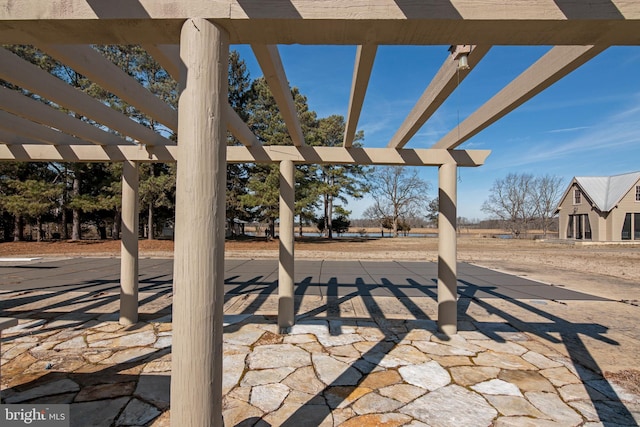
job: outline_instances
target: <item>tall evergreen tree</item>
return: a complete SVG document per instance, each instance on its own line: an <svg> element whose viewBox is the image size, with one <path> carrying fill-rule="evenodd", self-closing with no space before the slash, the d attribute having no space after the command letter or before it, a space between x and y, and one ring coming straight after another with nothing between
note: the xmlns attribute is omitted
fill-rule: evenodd
<svg viewBox="0 0 640 427"><path fill-rule="evenodd" d="M57 188L54 182L55 175L47 163L41 163L1 162L0 167L0 207L3 211L3 224L5 231L4 240L11 240L11 235L8 230L13 229L13 241L23 240L23 226L25 220L33 220L39 222L44 214L48 213L53 208L52 204L57 197ZM33 207L28 206L33 202ZM37 237L40 238L40 232Z"/></svg>
<svg viewBox="0 0 640 427"><path fill-rule="evenodd" d="M260 141L266 145L293 145L281 114L264 78L253 81L250 101L247 105L249 116L247 122ZM275 230L275 221L279 214L279 165L252 165L250 169L250 176L247 184L248 194L242 197L243 203L250 208L256 217L269 223L271 235ZM301 94L297 88L292 88L292 94L305 140L310 143L315 143L317 136L317 122L316 113L309 110L306 97ZM310 168L295 167L301 173L310 172ZM303 190L302 186L296 184L296 190ZM299 203L297 207L299 213L303 208ZM302 201L300 192L296 197ZM299 175L300 183L304 180Z"/></svg>
<svg viewBox="0 0 640 427"><path fill-rule="evenodd" d="M319 183L319 191L322 196L324 219L324 231L330 240L333 236L332 220L337 200L347 203L347 196L360 199L367 190L367 186L364 179L367 169L360 165L337 165L325 164L318 167ZM336 147L342 145L345 128L344 116L333 115L319 120L319 143L325 146ZM356 135L353 146L360 146L365 134L360 130Z"/></svg>
<svg viewBox="0 0 640 427"><path fill-rule="evenodd" d="M250 219L242 200L247 192L247 185L249 174L248 165L244 164L227 164L226 218L228 225L228 229L233 233L235 220L246 220ZM242 119L246 121L249 115L247 109L247 104L250 98L251 86L250 75L244 62L237 51L231 51L229 60L228 83L228 94L229 104ZM227 145L240 145L241 143L228 132Z"/></svg>

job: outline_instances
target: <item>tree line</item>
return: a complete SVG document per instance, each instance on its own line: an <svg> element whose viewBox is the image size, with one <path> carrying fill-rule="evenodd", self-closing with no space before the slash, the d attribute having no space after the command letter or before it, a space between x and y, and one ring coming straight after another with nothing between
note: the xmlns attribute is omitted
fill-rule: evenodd
<svg viewBox="0 0 640 427"><path fill-rule="evenodd" d="M0 162L0 204L2 237L5 241L25 239L25 224L35 228L36 239L51 238L79 240L88 228L96 230L99 238L120 238L120 229L122 164L118 163L36 163ZM389 229L395 237L423 220L437 223L438 199L429 199L430 184L419 178L416 169L397 166L369 168L358 165L296 165L295 208L301 235L303 225L314 225L329 238L348 229L350 211L346 209L347 198L358 199L369 193L375 202L364 211L364 218L379 227ZM484 212L502 221L517 236L535 223L546 233L551 223L560 190L559 178L548 176L535 177L527 174L511 174L495 182L482 208ZM266 223L269 235L274 236L279 212L279 166L275 164L227 164L226 216L230 231L237 221ZM229 55L228 102L264 145L292 145L286 125L264 78L251 79L244 61L235 50ZM173 225L174 214L176 163L142 163L140 167L139 191L141 235L150 239L157 237L165 224ZM177 134L70 68L31 46L4 46L17 55L147 127L177 142ZM179 89L176 81L145 51L137 46L111 46L93 46L142 85L177 110ZM321 118L309 108L306 97L295 86L291 90L306 144L334 147L341 146L345 128L344 117L337 115ZM67 110L50 101L1 79L2 90L13 90L99 128L105 127L76 112ZM354 146L362 146L365 134L358 130ZM232 135L228 134L227 145L241 145Z"/></svg>
<svg viewBox="0 0 640 427"><path fill-rule="evenodd" d="M45 223L54 225L46 237L77 240L82 238L83 229L90 225L97 229L100 238L119 238L120 231L121 187L122 165L117 163L35 163L1 162L0 167L0 206L4 240L22 240L25 223L36 227L37 240L45 237L41 226ZM371 188L364 178L369 169L358 165L296 165L295 210L300 226L322 220L322 228L331 238L334 218L347 218L350 212L343 207L348 197L359 199ZM235 221L256 221L268 224L272 236L279 213L279 168L277 164L228 164L227 171L226 215L231 230ZM229 56L229 103L248 125L262 144L269 145L292 145L287 128L264 78L251 79L244 61L235 50ZM153 163L140 165L140 181L139 188L142 234L151 239L158 235L161 224L172 223L174 211L176 164ZM14 53L151 129L177 142L176 134L123 100L103 89L69 67L30 46L5 46ZM178 85L154 59L138 46L93 46L150 91L176 109L178 100ZM291 90L306 143L310 145L336 146L341 145L345 127L344 117L337 115L321 118L309 108L306 97L294 86ZM74 111L68 111L50 101L1 79L0 85L9 90L14 90L102 129L101 125ZM354 146L361 146L365 134L360 130L355 137ZM228 134L228 145L241 144L232 135Z"/></svg>

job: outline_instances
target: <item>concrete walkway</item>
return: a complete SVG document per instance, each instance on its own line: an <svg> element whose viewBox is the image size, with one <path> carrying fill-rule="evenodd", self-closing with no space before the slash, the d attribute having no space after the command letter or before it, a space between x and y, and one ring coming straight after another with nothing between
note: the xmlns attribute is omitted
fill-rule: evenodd
<svg viewBox="0 0 640 427"><path fill-rule="evenodd" d="M276 324L276 262L267 260L227 260L224 355L225 425L292 426L542 426L633 426L640 422L640 396L624 384L605 379L603 372L637 367L638 338L618 322L618 317L639 308L464 264L460 266L459 335L449 337L436 334L435 266L429 263L399 262L386 263L297 261L296 325L289 334L279 335ZM20 325L2 332L2 399L8 403L71 403L71 426L169 425L169 395L171 350L171 260L141 259L141 323L125 328L117 324L117 259L66 259L0 264L0 316L20 317ZM611 324L588 313L609 312Z"/></svg>

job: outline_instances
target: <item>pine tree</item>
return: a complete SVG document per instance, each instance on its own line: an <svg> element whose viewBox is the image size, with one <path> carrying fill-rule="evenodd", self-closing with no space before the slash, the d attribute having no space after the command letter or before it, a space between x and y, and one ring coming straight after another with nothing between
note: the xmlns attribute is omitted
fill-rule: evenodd
<svg viewBox="0 0 640 427"><path fill-rule="evenodd" d="M249 116L247 122L259 140L265 145L293 145L288 131L264 77L254 81L252 85L251 97L247 105ZM253 213L259 220L266 220L269 224L271 236L275 231L275 221L279 214L279 165L253 165L250 169L250 176L247 184L248 192L241 200ZM297 88L292 88L292 94L305 140L316 142L317 134L317 122L316 113L309 110L306 97L301 94ZM297 166L296 169L305 176L313 169ZM301 203L297 203L296 208L299 214L304 208ZM300 197L301 193L297 192L296 196L298 200L307 200L307 198ZM301 176L297 175L300 183L306 181ZM296 190L303 190L301 186L297 183Z"/></svg>
<svg viewBox="0 0 640 427"><path fill-rule="evenodd" d="M245 164L227 164L226 197L226 216L229 230L234 233L234 220L246 220L250 219L245 206L242 201L247 192L247 184L249 177L249 166ZM249 115L247 109L247 104L249 100L251 88L251 83L250 76L245 63L240 57L238 51L231 51L229 61L228 83L229 85L228 94L229 104L240 117L246 121ZM241 143L228 132L227 145L240 145Z"/></svg>
<svg viewBox="0 0 640 427"><path fill-rule="evenodd" d="M360 165L333 165L325 164L318 167L319 189L323 203L324 223L323 230L330 240L333 236L333 230L332 221L337 200L347 203L347 196L360 199L367 190L364 178L367 169ZM320 143L325 146L336 147L342 145L345 128L344 116L333 115L319 120L319 133ZM353 146L359 147L364 137L364 133L360 130L355 137Z"/></svg>

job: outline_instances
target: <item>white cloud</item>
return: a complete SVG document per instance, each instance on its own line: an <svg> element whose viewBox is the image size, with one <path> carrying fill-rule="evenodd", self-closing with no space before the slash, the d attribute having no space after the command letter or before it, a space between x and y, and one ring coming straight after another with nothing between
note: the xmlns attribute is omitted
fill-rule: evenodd
<svg viewBox="0 0 640 427"><path fill-rule="evenodd" d="M582 126L578 127L566 128L550 130L545 133L557 133L572 132L580 130L588 129L591 127L587 126Z"/></svg>
<svg viewBox="0 0 640 427"><path fill-rule="evenodd" d="M604 156L610 155L613 148L619 150L624 147L628 147L638 152L640 140L640 96L635 96L633 105L623 110L614 113L591 126L584 129L575 129L579 134L573 138L561 140L549 140L532 143L529 148L510 163L508 167L522 166L567 158L576 158L588 156L593 156L593 152L600 152Z"/></svg>

